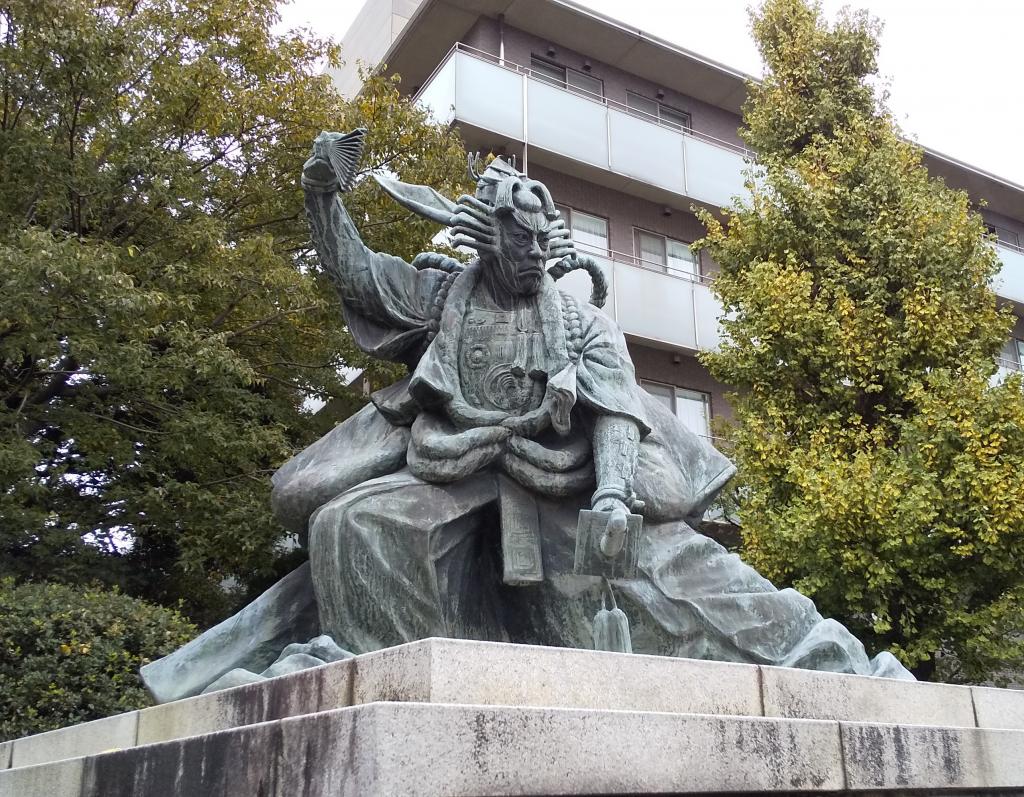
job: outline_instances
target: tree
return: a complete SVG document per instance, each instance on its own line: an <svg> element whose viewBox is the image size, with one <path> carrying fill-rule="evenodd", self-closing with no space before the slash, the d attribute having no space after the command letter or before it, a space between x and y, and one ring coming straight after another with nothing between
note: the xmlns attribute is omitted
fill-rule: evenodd
<svg viewBox="0 0 1024 797"><path fill-rule="evenodd" d="M203 623L220 618L231 598L220 585L229 577L242 584L268 574L283 534L269 513L269 474L324 429L304 406L308 396L352 409L363 400L345 389L342 367L375 367L353 347L334 295L311 250L297 177L319 130L369 126L366 162L456 195L466 189L465 158L459 139L398 94L395 79L372 78L359 100L343 102L319 67L338 61L338 48L301 31L277 37L275 0L2 0L0 9L0 485L0 571L22 578L76 581L99 578L137 596L171 605L184 598L189 615ZM375 219L362 230L370 245L409 256L428 246L434 229L389 205L367 186L358 187L350 205Z"/></svg>
<svg viewBox="0 0 1024 797"><path fill-rule="evenodd" d="M992 385L996 356L1009 331L1009 314L999 311L989 284L999 265L993 247L966 195L928 177L919 147L901 137L884 100L875 92L879 26L862 12L844 13L829 27L818 6L799 0L768 0L753 15L753 32L767 68L763 83L751 84L744 112L744 140L759 154L747 184L752 196L728 209L724 225L705 212L706 245L721 267L714 288L724 304L726 343L703 359L717 378L736 387L736 457L741 472L744 555L767 576L813 596L821 611L843 621L873 648L889 648L921 677L931 677L938 658L957 667L945 676L976 680L1024 657L1021 614L1024 604L1024 405L1019 378Z"/></svg>
<svg viewBox="0 0 1024 797"><path fill-rule="evenodd" d="M140 666L169 653L195 636L196 629L172 609L154 605L113 591L56 584L16 584L11 578L0 580L0 740L38 733L143 707L150 703L138 672Z"/></svg>

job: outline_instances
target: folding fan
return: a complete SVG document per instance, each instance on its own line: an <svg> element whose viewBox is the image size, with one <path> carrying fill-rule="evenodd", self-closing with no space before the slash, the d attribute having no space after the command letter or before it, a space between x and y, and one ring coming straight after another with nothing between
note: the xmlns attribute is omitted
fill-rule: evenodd
<svg viewBox="0 0 1024 797"><path fill-rule="evenodd" d="M332 168L339 182L339 189L344 193L351 189L358 170L358 165L364 148L366 128L357 128L343 135L326 133L317 138L321 156L325 156Z"/></svg>

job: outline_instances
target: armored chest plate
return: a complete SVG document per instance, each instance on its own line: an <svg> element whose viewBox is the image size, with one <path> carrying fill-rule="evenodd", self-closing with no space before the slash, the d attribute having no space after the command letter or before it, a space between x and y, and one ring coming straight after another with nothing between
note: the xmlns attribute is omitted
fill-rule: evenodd
<svg viewBox="0 0 1024 797"><path fill-rule="evenodd" d="M471 306L464 320L460 344L459 367L462 392L467 402L478 409L499 410L514 415L529 411L540 406L544 394L547 376L544 370L544 343L536 308L531 305L508 311Z"/></svg>

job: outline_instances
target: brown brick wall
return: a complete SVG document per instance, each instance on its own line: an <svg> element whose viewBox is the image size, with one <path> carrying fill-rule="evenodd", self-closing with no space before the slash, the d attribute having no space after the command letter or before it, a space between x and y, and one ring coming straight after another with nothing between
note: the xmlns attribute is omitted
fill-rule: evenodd
<svg viewBox="0 0 1024 797"><path fill-rule="evenodd" d="M496 56L499 55L499 27L497 21L488 17L480 17L467 33L463 36L461 42L471 47Z"/></svg>

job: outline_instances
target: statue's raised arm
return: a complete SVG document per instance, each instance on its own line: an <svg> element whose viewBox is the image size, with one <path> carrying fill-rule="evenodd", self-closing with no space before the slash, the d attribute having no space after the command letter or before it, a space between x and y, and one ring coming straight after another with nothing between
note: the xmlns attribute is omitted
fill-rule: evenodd
<svg viewBox="0 0 1024 797"><path fill-rule="evenodd" d="M434 268L417 268L396 256L374 252L365 245L341 198L355 183L366 131L360 128L345 134L324 132L314 141L312 156L305 163L301 178L313 242L323 267L335 285L343 304L345 319L357 344L366 351L380 358L410 363L421 353L430 318L431 303L445 277L445 272Z"/></svg>

